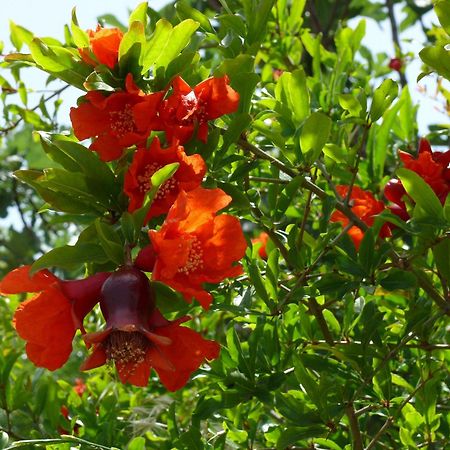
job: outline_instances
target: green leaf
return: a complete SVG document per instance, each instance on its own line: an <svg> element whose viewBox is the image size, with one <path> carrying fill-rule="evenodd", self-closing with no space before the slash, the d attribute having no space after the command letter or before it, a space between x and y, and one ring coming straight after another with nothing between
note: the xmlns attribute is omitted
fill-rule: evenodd
<svg viewBox="0 0 450 450"><path fill-rule="evenodd" d="M427 217L433 220L443 220L443 208L437 196L428 184L416 173L410 170L403 168L397 170L397 174L401 181L406 191L420 208L423 210Z"/></svg>
<svg viewBox="0 0 450 450"><path fill-rule="evenodd" d="M328 116L320 112L313 112L306 121L302 129L300 137L300 144L302 153L305 159L311 164L318 159L326 142L327 142L331 129L332 121Z"/></svg>
<svg viewBox="0 0 450 450"><path fill-rule="evenodd" d="M131 24L129 30L124 34L119 47L119 63L120 69L123 74L131 73L136 77L140 75L142 67L140 63L142 50L145 45L146 40L145 37L145 30L144 25L141 21L136 21Z"/></svg>
<svg viewBox="0 0 450 450"><path fill-rule="evenodd" d="M243 0L244 12L246 19L248 31L246 39L249 45L251 45L261 41L264 35L268 23L268 19L272 8L276 0L261 0L257 2L250 0Z"/></svg>
<svg viewBox="0 0 450 450"><path fill-rule="evenodd" d="M288 84L290 103L292 110L294 118L299 122L303 121L309 115L310 109L310 104L309 93L307 87L306 79L306 75L302 67L293 71Z"/></svg>
<svg viewBox="0 0 450 450"><path fill-rule="evenodd" d="M446 47L438 45L431 47L427 47L423 49L418 53L423 62L429 66L433 69L440 75L444 77L448 80L450 80L450 51L445 48Z"/></svg>
<svg viewBox="0 0 450 450"><path fill-rule="evenodd" d="M33 33L26 29L20 26L15 24L11 19L9 23L10 25L10 38L15 48L19 51L21 50L23 44L29 45L34 37Z"/></svg>
<svg viewBox="0 0 450 450"><path fill-rule="evenodd" d="M441 25L449 36L450 36L450 0L438 0L434 5L434 9L437 16Z"/></svg>
<svg viewBox="0 0 450 450"><path fill-rule="evenodd" d="M265 288L265 286L259 270L256 264L252 261L248 266L248 270L251 281L251 283L255 289L256 293L264 302L272 310L275 304L271 301Z"/></svg>
<svg viewBox="0 0 450 450"><path fill-rule="evenodd" d="M150 39L144 46L141 56L140 64L142 67L142 74L146 73L154 65L156 70L160 67L167 67L172 60L186 47L193 33L197 30L199 23L189 19L183 21L174 27L165 19L162 19L157 22L155 30Z"/></svg>
<svg viewBox="0 0 450 450"><path fill-rule="evenodd" d="M214 29L213 29L209 20L205 15L198 10L194 8L192 8L186 0L181 0L175 3L175 8L180 19L191 19L199 23L201 28L210 33L214 33Z"/></svg>
<svg viewBox="0 0 450 450"><path fill-rule="evenodd" d="M415 288L417 284L417 280L414 274L410 272L396 268L392 268L378 281L381 286L385 289L390 291L402 289L410 289Z"/></svg>
<svg viewBox="0 0 450 450"><path fill-rule="evenodd" d="M86 263L97 263L102 264L108 262L108 259L101 245L90 243L77 243L76 245L72 246L67 245L53 249L36 260L31 267L30 273L32 274L42 269L52 267L56 267L69 270L77 269Z"/></svg>
<svg viewBox="0 0 450 450"><path fill-rule="evenodd" d="M4 450L7 445L9 441L9 437L7 433L5 431L1 431L0 434L0 450Z"/></svg>
<svg viewBox="0 0 450 450"><path fill-rule="evenodd" d="M134 22L140 22L143 26L145 28L147 24L147 15L148 5L147 1L144 2L139 4L131 13L129 19L129 23L130 29Z"/></svg>
<svg viewBox="0 0 450 450"><path fill-rule="evenodd" d="M145 447L146 441L144 437L138 436L140 437L136 437L131 440L127 447L127 450L145 450Z"/></svg>
<svg viewBox="0 0 450 450"><path fill-rule="evenodd" d="M174 175L179 166L179 163L172 163L163 167L157 171L151 176L150 180L151 188L146 194L144 199L143 206L137 210L133 214L133 219L138 230L142 228L147 214L150 209L151 205L156 194L161 185Z"/></svg>
<svg viewBox="0 0 450 450"><path fill-rule="evenodd" d="M102 247L104 251L111 261L115 263L119 266L123 264L124 260L124 247L119 235L118 234L111 225L106 224L100 217L95 222L95 227Z"/></svg>
<svg viewBox="0 0 450 450"><path fill-rule="evenodd" d="M447 238L435 246L433 248L433 253L436 265L441 275L449 282L450 280L450 239Z"/></svg>
<svg viewBox="0 0 450 450"><path fill-rule="evenodd" d="M322 435L326 433L326 427L322 425L313 425L306 427L290 427L284 430L281 434L277 442L276 450L284 450L292 445L297 443L298 441L302 441L310 438L314 438Z"/></svg>
<svg viewBox="0 0 450 450"><path fill-rule="evenodd" d="M297 123L302 121L308 117L310 110L310 103L309 94L306 83L306 76L303 69L298 69L290 73L285 71L278 80L275 89L275 97L284 107L282 114L289 118L292 114L292 119Z"/></svg>
<svg viewBox="0 0 450 450"><path fill-rule="evenodd" d="M390 79L385 79L381 84L375 91L374 93L369 115L372 121L373 122L377 121L387 110L392 103L398 95L398 85L394 81Z"/></svg>
<svg viewBox="0 0 450 450"><path fill-rule="evenodd" d="M87 33L78 26L78 22L76 14L76 6L72 10L72 18L71 27L72 37L75 44L78 48L89 48L90 46L89 35L88 37Z"/></svg>

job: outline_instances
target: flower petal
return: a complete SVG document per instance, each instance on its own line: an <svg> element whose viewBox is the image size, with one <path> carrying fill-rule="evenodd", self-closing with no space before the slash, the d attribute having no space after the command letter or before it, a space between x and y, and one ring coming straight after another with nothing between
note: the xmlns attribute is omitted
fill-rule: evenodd
<svg viewBox="0 0 450 450"><path fill-rule="evenodd" d="M59 282L59 279L47 270L42 270L29 277L29 271L31 266L27 265L28 266L22 266L9 272L0 282L0 294L14 294L26 292L39 292L44 290L54 284Z"/></svg>

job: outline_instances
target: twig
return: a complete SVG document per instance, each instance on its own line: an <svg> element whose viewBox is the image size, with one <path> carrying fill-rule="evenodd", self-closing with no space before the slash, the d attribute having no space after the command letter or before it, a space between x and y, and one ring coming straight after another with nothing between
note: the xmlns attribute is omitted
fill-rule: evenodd
<svg viewBox="0 0 450 450"><path fill-rule="evenodd" d="M327 323L323 315L322 309L315 298L316 297L310 297L308 302L309 308L313 314L317 321L327 344L333 347L334 345L334 341L332 335L330 331Z"/></svg>
<svg viewBox="0 0 450 450"><path fill-rule="evenodd" d="M352 450L363 450L363 443L358 421L355 412L354 408L353 403L348 403L345 408L346 414L348 418L352 437Z"/></svg>
<svg viewBox="0 0 450 450"><path fill-rule="evenodd" d="M386 0L386 5L388 10L388 14L391 27L392 35L393 40L396 47L396 53L398 52L401 56L402 54L399 36L396 19L395 18L395 14L394 9L393 0ZM400 70L399 72L401 85L404 87L407 85L407 80L404 72Z"/></svg>
<svg viewBox="0 0 450 450"><path fill-rule="evenodd" d="M0 135L6 135L6 134L14 129L23 121L23 117L21 117L18 119L9 126L4 128L0 128ZM70 87L70 85L65 85L65 86L61 88L56 91L51 95L44 99L43 102L45 103L55 97L60 95L63 91ZM39 108L41 103L38 104L29 111L34 111L38 109Z"/></svg>
<svg viewBox="0 0 450 450"><path fill-rule="evenodd" d="M416 394L419 390L423 388L425 384L433 378L433 374L434 373L430 372L429 376L421 381L417 387L409 394L399 406L395 414L389 417L373 438L365 450L369 450L373 448L377 443L377 442L385 432L399 416L402 410L411 400Z"/></svg>

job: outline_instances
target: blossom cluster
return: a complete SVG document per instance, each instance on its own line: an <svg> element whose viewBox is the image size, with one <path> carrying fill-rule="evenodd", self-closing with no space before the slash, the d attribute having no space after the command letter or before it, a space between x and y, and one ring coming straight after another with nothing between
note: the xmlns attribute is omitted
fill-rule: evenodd
<svg viewBox="0 0 450 450"><path fill-rule="evenodd" d="M387 208L382 201L376 200L372 193L355 186L350 187L343 185L337 186L338 194L346 201L350 190L349 205L356 217L370 227L374 224L375 218L385 210L389 211L405 221L409 220L411 209L414 205L414 201L407 193L401 181L393 177L386 185L384 189L384 196L389 202ZM408 152L400 151L399 156L403 166L419 175L431 188L443 205L450 191L450 150L443 152L433 152L429 143L426 139L420 139L418 153L416 158ZM353 225L348 229L348 234L358 250L365 232L357 225ZM331 221L340 223L345 227L349 226L350 220L342 211L334 211L331 217ZM395 225L385 222L380 229L379 236L383 238L391 236L391 231Z"/></svg>
<svg viewBox="0 0 450 450"><path fill-rule="evenodd" d="M237 110L240 95L230 87L228 76L208 78L192 88L178 75L164 91L145 93L137 87L132 75L128 73L123 89L114 92L90 91L80 99L78 106L71 109L70 115L75 136L80 140L92 138L90 147L105 163L121 159L120 168L126 167L122 191L128 198L128 211L132 213L142 207L147 194L152 187L151 176L167 164L178 163L178 168L174 175L159 187L145 218L145 226L155 217L166 215L163 224L157 229L149 230L149 245L141 249L136 258L110 272L100 272L80 280L62 280L47 270L31 273L28 265L11 271L0 283L0 294L37 293L20 304L15 313L13 323L18 333L26 342L26 354L35 365L54 370L65 364L71 354L73 338L79 329L86 344L93 349L81 369L89 370L110 362L114 363L120 380L138 386L146 386L153 368L167 389L176 390L185 385L191 375L204 361L218 358L220 347L217 342L205 339L198 333L182 324L191 319L187 316L171 321L166 319L156 306L155 292L147 273L151 271L151 280L164 283L180 293L187 302L197 301L207 310L212 302L212 295L205 287L205 283L218 283L226 278L239 276L243 271L238 262L244 255L247 245L238 219L230 214L217 214L231 202L231 197L220 189L205 189L201 185L207 169L201 154L186 154L183 144L196 139L207 142L208 122ZM119 29L88 30L90 47L79 49L81 60L94 68L105 66L112 70L118 70L118 53L123 34ZM98 302L106 323L104 330L86 334L83 324L85 318Z"/></svg>

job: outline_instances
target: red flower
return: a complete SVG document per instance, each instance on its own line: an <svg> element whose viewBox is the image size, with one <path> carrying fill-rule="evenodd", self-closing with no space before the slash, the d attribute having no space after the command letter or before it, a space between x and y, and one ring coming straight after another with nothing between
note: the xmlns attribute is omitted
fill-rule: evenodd
<svg viewBox="0 0 450 450"><path fill-rule="evenodd" d="M381 213L385 208L384 203L376 200L370 192L363 190L357 186L353 186L350 198L350 204L352 212L365 223L370 227L374 222L375 216ZM353 226L349 229L348 234L353 241L356 248L359 249L360 244L364 236L364 231L357 226ZM334 211L330 219L333 222L340 222L344 228L351 222L341 211ZM346 198L349 188L350 187L341 185L337 187L337 191L342 198ZM380 231L380 237L387 237L391 235L390 230L387 224L384 224Z"/></svg>
<svg viewBox="0 0 450 450"><path fill-rule="evenodd" d="M159 114L162 120L162 128L166 133L168 142L177 141L182 144L192 138L195 132L199 139L206 143L208 131L208 121L213 120L219 117L236 111L239 103L239 94L229 86L229 80L227 76L219 78L212 77L202 82L193 89L178 75L172 82L172 94L163 101ZM148 121L148 115L153 112L152 105L147 105L143 104L136 108L136 119L143 127Z"/></svg>
<svg viewBox="0 0 450 450"><path fill-rule="evenodd" d="M180 190L189 191L199 186L206 172L206 166L204 160L200 155L196 154L189 156L186 155L182 146L174 144L170 147L165 149L161 149L159 138L154 138L149 149L143 148L138 149L134 154L133 160L125 176L124 191L130 199L128 210L132 212L141 207L142 207L145 195L151 188L150 177L158 170L167 164L177 162L180 164L178 169L172 177L161 186L156 195L146 218L146 222L156 216L167 213L177 197Z"/></svg>
<svg viewBox="0 0 450 450"><path fill-rule="evenodd" d="M81 397L86 390L87 388L86 384L84 382L81 378L76 378L75 381L75 385L74 383L73 389L76 394Z"/></svg>
<svg viewBox="0 0 450 450"><path fill-rule="evenodd" d="M181 191L176 201L171 208L162 226L159 231L150 230L149 235L156 255L156 261L153 272L153 279L165 283L183 294L184 298L189 302L194 298L200 302L204 308L208 308L212 300L212 296L202 288L203 283L217 283L228 277L236 277L242 273L241 265L235 265L244 255L247 245L238 219L232 216L224 214L216 216L216 212L228 205L232 199L220 189L204 189L199 187L189 192Z"/></svg>
<svg viewBox="0 0 450 450"><path fill-rule="evenodd" d="M400 151L399 156L403 163L405 168L413 171L422 177L427 184L431 187L440 200L443 205L447 196L450 192L450 170L448 167L450 163L450 150L443 152L432 152L429 142L422 138L419 143L419 149L417 158L406 152ZM403 199L407 194L401 182L396 179L391 179L387 184L384 191L385 197L395 205L390 207L391 211L399 216L404 220L408 220L409 216L407 212L405 203Z"/></svg>
<svg viewBox="0 0 450 450"><path fill-rule="evenodd" d="M402 59L398 58L392 58L390 61L388 66L393 70L400 72L402 68L403 64L403 63Z"/></svg>
<svg viewBox="0 0 450 450"><path fill-rule="evenodd" d="M98 25L96 31L91 30L87 30L90 43L90 48L83 48L79 49L80 56L86 63L95 67L98 63L103 64L113 69L118 60L119 47L124 34L120 29L116 28L105 29Z"/></svg>
<svg viewBox="0 0 450 450"><path fill-rule="evenodd" d="M204 360L217 358L221 347L216 342L203 339L197 332L179 325L190 318L186 317L170 323L155 309L153 295L148 278L136 268L124 267L113 273L99 273L83 280L71 281L62 281L46 270L40 271L30 278L28 265L9 273L0 283L0 292L5 295L26 292L40 292L36 296L22 303L16 311L13 323L19 335L27 341L26 350L29 358L35 365L53 370L62 366L67 360L72 350L72 341L77 328L83 331L82 320L98 301L106 321L106 330L85 335L85 342L95 345L93 352L81 368L85 370L103 365L107 361L114 361L121 381L144 387L148 383L151 367L155 369L164 385L171 390L179 389L186 383L190 375ZM86 387L80 379L73 388L81 396Z"/></svg>
<svg viewBox="0 0 450 450"><path fill-rule="evenodd" d="M216 342L203 339L199 334L188 328L179 325L190 318L186 317L173 322L165 320L158 310L154 309L154 301L149 281L145 275L137 269L124 267L112 274L103 285L100 306L106 321L106 330L96 333L88 334L84 338L87 343L94 344L94 351L81 368L87 370L103 365L108 361L114 361L120 380L138 386L147 386L152 367L158 374L161 381L169 390L174 391L185 385L191 375L202 363L206 359L210 360L218 357L220 348Z"/></svg>
<svg viewBox="0 0 450 450"><path fill-rule="evenodd" d="M251 239L252 244L256 245L260 245L258 251L259 256L263 259L267 259L267 254L266 247L269 240L269 236L266 232L262 232L255 238Z"/></svg>
<svg viewBox="0 0 450 450"><path fill-rule="evenodd" d="M70 115L75 136L80 140L94 138L90 148L98 152L102 161L111 161L117 159L122 155L124 148L134 145L145 145L151 129L158 129L156 117L158 108L163 96L163 92L158 92L148 95L144 95L130 87L134 84L127 78L127 92L115 92L107 96L98 91L91 91L81 98L85 101L75 108L71 108ZM148 107L148 115L145 128L136 124L133 110L136 106L144 102Z"/></svg>
<svg viewBox="0 0 450 450"><path fill-rule="evenodd" d="M77 329L84 331L82 324L84 318L97 302L101 286L109 274L105 273L99 273L83 280L71 281L62 281L45 269L29 277L29 266L22 266L6 275L0 283L0 293L4 295L28 292L39 292L36 296L20 304L15 313L13 321L14 326L20 337L27 341L26 350L29 359L37 366L54 370L62 366L67 360L72 350L72 341Z"/></svg>

